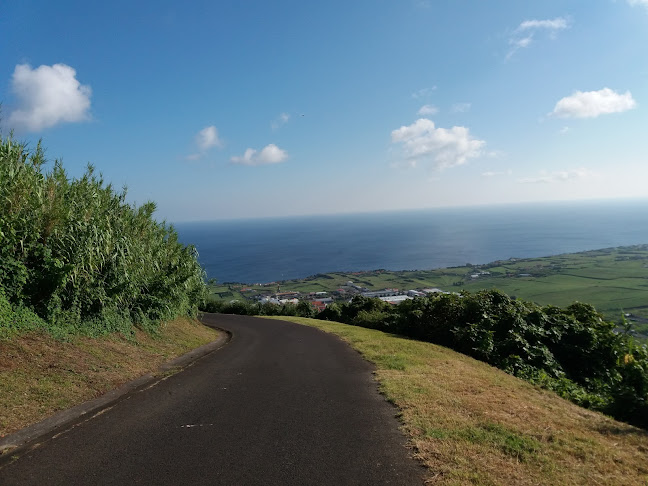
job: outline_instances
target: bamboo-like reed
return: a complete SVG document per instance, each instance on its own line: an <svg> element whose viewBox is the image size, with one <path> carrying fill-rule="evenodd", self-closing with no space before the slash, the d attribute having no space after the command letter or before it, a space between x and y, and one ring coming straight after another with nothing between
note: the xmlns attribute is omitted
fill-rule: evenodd
<svg viewBox="0 0 648 486"><path fill-rule="evenodd" d="M11 306L31 309L48 323L81 330L89 326L96 328L93 332L110 331L127 321L145 328L154 329L163 321L181 314L193 314L205 295L204 271L198 263L195 247L181 245L173 226L154 220L155 203L149 202L139 207L126 203L126 190L117 192L89 165L82 178L72 179L68 177L60 161L56 161L51 171L44 171L45 155L40 143L31 151L26 144L18 142L11 135L4 139L0 134L0 298L6 299Z"/></svg>

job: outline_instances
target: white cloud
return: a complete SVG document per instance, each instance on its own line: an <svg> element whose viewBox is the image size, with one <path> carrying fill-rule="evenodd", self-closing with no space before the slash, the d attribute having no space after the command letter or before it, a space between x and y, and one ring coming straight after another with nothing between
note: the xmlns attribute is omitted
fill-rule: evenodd
<svg viewBox="0 0 648 486"><path fill-rule="evenodd" d="M566 126L564 126L564 127L560 129L559 133L562 135L566 134L570 131L570 127Z"/></svg>
<svg viewBox="0 0 648 486"><path fill-rule="evenodd" d="M250 148L245 151L243 156L235 156L230 159L232 163L251 166L256 166L280 163L284 161L288 158L288 154L274 144L269 144L260 151Z"/></svg>
<svg viewBox="0 0 648 486"><path fill-rule="evenodd" d="M271 122L271 126L272 130L277 130L287 123L288 122L290 118L290 114L286 113L281 113L276 119Z"/></svg>
<svg viewBox="0 0 648 486"><path fill-rule="evenodd" d="M645 7L648 8L648 0L628 0L628 4L632 6L640 5Z"/></svg>
<svg viewBox="0 0 648 486"><path fill-rule="evenodd" d="M591 91L587 92L577 91L571 96L565 97L558 101L550 115L562 118L595 118L602 114L608 114L622 112L632 109L636 107L636 102L629 91L623 94L620 94L608 88L604 88L598 91Z"/></svg>
<svg viewBox="0 0 648 486"><path fill-rule="evenodd" d="M520 183L551 183L572 181L587 178L598 177L598 174L585 168L579 168L577 169L550 172L542 171L538 177L525 178L517 180Z"/></svg>
<svg viewBox="0 0 648 486"><path fill-rule="evenodd" d="M512 45L515 50L528 47L531 43L534 37L530 36L529 36L521 38L517 39L512 39L508 42Z"/></svg>
<svg viewBox="0 0 648 486"><path fill-rule="evenodd" d="M509 40L510 49L506 56L506 60L509 60L518 50L529 47L533 42L536 36L540 32L547 32L550 38L556 38L557 32L569 28L570 22L568 18L564 17L558 17L554 19L541 20L533 19L523 21L513 32Z"/></svg>
<svg viewBox="0 0 648 486"><path fill-rule="evenodd" d="M424 116L437 114L439 112L438 108L432 105L426 104L419 109L418 112L419 115L424 115Z"/></svg>
<svg viewBox="0 0 648 486"><path fill-rule="evenodd" d="M76 78L76 70L64 64L42 65L35 69L26 64L16 65L12 79L12 89L19 101L18 108L9 115L8 122L11 127L35 132L65 122L77 122L89 120L91 89L88 85L81 85Z"/></svg>
<svg viewBox="0 0 648 486"><path fill-rule="evenodd" d="M194 140L199 152L191 154L186 156L185 159L190 160L197 160L203 157L211 148L215 147L222 148L224 145L218 134L218 129L212 125L204 128L197 133Z"/></svg>
<svg viewBox="0 0 648 486"><path fill-rule="evenodd" d="M423 88L418 90L411 94L412 98L417 99L425 98L431 95L437 88L437 86L431 86L433 87Z"/></svg>
<svg viewBox="0 0 648 486"><path fill-rule="evenodd" d="M485 142L471 137L468 129L460 126L455 126L450 129L436 128L434 122L428 119L422 118L410 125L391 131L391 143L402 143L405 157L409 162L411 166L415 166L418 161L431 160L437 168L442 169L464 164L469 159L483 155L482 150Z"/></svg>
<svg viewBox="0 0 648 486"><path fill-rule="evenodd" d="M536 30L543 29L547 30L552 31L562 30L568 28L568 22L566 18L562 17L558 17L551 20L528 20L524 21L519 25L515 32L521 32L531 30Z"/></svg>
<svg viewBox="0 0 648 486"><path fill-rule="evenodd" d="M213 147L222 147L222 142L219 137L218 131L216 127L212 125L213 126L208 126L201 130L196 136L196 143L201 151L206 151Z"/></svg>
<svg viewBox="0 0 648 486"><path fill-rule="evenodd" d="M456 103L452 105L451 110L452 113L464 113L469 111L471 107L471 103L465 102L461 102L463 103Z"/></svg>

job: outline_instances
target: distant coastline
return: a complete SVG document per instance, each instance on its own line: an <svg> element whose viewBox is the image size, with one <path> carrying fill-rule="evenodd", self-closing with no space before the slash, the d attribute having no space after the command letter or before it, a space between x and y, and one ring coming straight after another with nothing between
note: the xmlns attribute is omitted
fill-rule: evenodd
<svg viewBox="0 0 648 486"><path fill-rule="evenodd" d="M512 296L544 305L567 306L575 301L592 304L610 320L619 322L623 314L642 335L648 335L648 303L645 297L648 278L648 244L603 249L543 257L500 260L481 265L460 266L430 270L337 272L314 275L306 278L260 284L222 283L211 286L210 291L213 299L229 302L233 300L254 302L297 303L302 300L310 301L320 310L333 302L346 302L357 295L380 298L392 304L433 293L445 293L496 288Z"/></svg>
<svg viewBox="0 0 648 486"><path fill-rule="evenodd" d="M460 208L268 219L183 223L176 225L181 241L195 245L208 276L222 282L263 283L301 278L327 272L369 271L379 268L393 271L444 268L518 258L530 258L648 243L648 200L616 200Z"/></svg>

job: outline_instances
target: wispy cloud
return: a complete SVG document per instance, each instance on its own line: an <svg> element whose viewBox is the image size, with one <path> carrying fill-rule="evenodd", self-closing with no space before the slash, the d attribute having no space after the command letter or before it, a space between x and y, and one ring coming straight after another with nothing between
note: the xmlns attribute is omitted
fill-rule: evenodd
<svg viewBox="0 0 648 486"><path fill-rule="evenodd" d="M420 115L424 116L428 116L436 114L440 111L439 110L436 106L428 104L424 105L419 109L417 113Z"/></svg>
<svg viewBox="0 0 648 486"><path fill-rule="evenodd" d="M524 21L520 24L516 30L517 33L522 32L533 30L543 29L552 32L565 29L568 27L568 20L563 17L558 17L551 20L528 20Z"/></svg>
<svg viewBox="0 0 648 486"><path fill-rule="evenodd" d="M12 78L12 89L18 99L18 106L8 117L8 125L15 129L36 132L55 125L66 122L78 122L90 120L91 90L90 86L81 84L76 78L76 70L66 64L42 65L35 69L26 64L16 65Z"/></svg>
<svg viewBox="0 0 648 486"><path fill-rule="evenodd" d="M212 125L204 128L198 132L194 138L195 144L199 151L195 153L186 156L186 160L197 160L203 157L212 147L222 148L224 144L220 138L216 127Z"/></svg>
<svg viewBox="0 0 648 486"><path fill-rule="evenodd" d="M636 103L629 90L622 94L616 92L608 88L604 88L597 91L591 91L587 92L577 91L573 94L558 101L550 115L561 118L594 118L604 114L617 113L627 111L636 107Z"/></svg>
<svg viewBox="0 0 648 486"><path fill-rule="evenodd" d="M428 119L422 118L408 126L403 126L391 132L391 139L393 144L402 144L405 160L412 166L416 166L419 161L431 161L436 168L442 169L464 164L468 159L482 156L486 141L475 139L471 136L467 127L455 126L450 129L436 128L434 122Z"/></svg>
<svg viewBox="0 0 648 486"><path fill-rule="evenodd" d="M510 170L504 171L487 171L482 173L481 176L485 178L499 177L502 176L509 176L513 174L512 170L508 169Z"/></svg>
<svg viewBox="0 0 648 486"><path fill-rule="evenodd" d="M388 167L395 169L414 169L416 168L418 164L416 159L406 159L404 160L398 160L390 163Z"/></svg>
<svg viewBox="0 0 648 486"><path fill-rule="evenodd" d="M453 113L463 113L468 112L471 108L471 103L467 102L460 102L462 103L457 103L453 104L450 111Z"/></svg>
<svg viewBox="0 0 648 486"><path fill-rule="evenodd" d="M647 9L648 7L648 0L627 0L629 5L633 6L637 6L637 5L646 7Z"/></svg>
<svg viewBox="0 0 648 486"><path fill-rule="evenodd" d="M565 17L556 17L558 18L543 20L533 19L523 21L513 32L509 39L509 50L506 56L507 61L519 50L529 47L534 41L537 35L544 32L551 38L555 38L558 32L566 29L570 27L570 20Z"/></svg>
<svg viewBox="0 0 648 486"><path fill-rule="evenodd" d="M538 177L523 178L518 180L519 183L527 184L548 183L553 183L573 181L587 178L598 177L598 174L585 168L580 168L576 169L550 172L545 171L541 171Z"/></svg>
<svg viewBox="0 0 648 486"><path fill-rule="evenodd" d="M242 156L235 156L231 158L231 163L250 166L255 166L275 164L285 161L288 157L287 152L281 149L274 144L269 144L260 151L250 148L247 149Z"/></svg>
<svg viewBox="0 0 648 486"><path fill-rule="evenodd" d="M217 128L214 125L203 128L197 135L196 138L196 142L199 148L204 151L209 149L213 147L222 147L222 142L219 137Z"/></svg>
<svg viewBox="0 0 648 486"><path fill-rule="evenodd" d="M430 86L432 87L423 88L416 91L411 94L412 98L416 99L420 99L429 97L437 88L437 86Z"/></svg>
<svg viewBox="0 0 648 486"><path fill-rule="evenodd" d="M287 123L290 119L290 114L286 113L281 113L281 114L271 122L271 127L273 131L277 130Z"/></svg>

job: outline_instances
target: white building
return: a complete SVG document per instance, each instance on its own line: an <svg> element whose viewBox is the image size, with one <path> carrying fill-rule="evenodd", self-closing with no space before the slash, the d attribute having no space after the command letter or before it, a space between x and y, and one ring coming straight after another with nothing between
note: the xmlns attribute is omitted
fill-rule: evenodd
<svg viewBox="0 0 648 486"><path fill-rule="evenodd" d="M438 288L425 288L427 289L422 289L422 292L429 294L438 293L444 294L448 293Z"/></svg>
<svg viewBox="0 0 648 486"><path fill-rule="evenodd" d="M376 291L362 292L361 296L372 298L379 298L399 295L399 291L392 289L383 289L385 290Z"/></svg>
<svg viewBox="0 0 648 486"><path fill-rule="evenodd" d="M413 297L422 297L426 295L425 293L420 291L414 290L409 290L407 293L408 296Z"/></svg>
<svg viewBox="0 0 648 486"><path fill-rule="evenodd" d="M414 298L407 295L393 295L395 296L391 296L379 297L380 300L393 304L398 304L406 300L410 300Z"/></svg>

